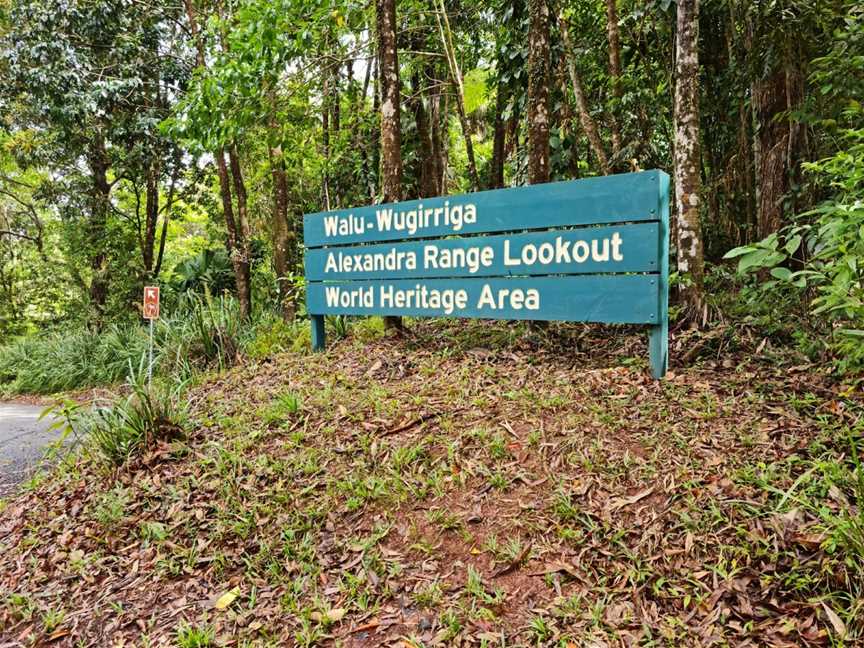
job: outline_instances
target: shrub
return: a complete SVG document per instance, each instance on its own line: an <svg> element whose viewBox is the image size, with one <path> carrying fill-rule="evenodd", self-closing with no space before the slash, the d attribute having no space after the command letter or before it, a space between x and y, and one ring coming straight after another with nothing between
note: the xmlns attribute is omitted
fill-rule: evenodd
<svg viewBox="0 0 864 648"><path fill-rule="evenodd" d="M130 394L105 407L95 407L88 413L84 414L77 424L87 435L92 446L109 464L122 465L140 450L152 447L157 441L174 439L183 436L188 418L180 397L185 382L169 387L157 382L148 386L146 372L146 361L143 357L136 371L131 371L128 383Z"/></svg>
<svg viewBox="0 0 864 648"><path fill-rule="evenodd" d="M112 325L98 335L82 327L66 331L51 332L21 339L0 348L0 385L5 393L53 393L121 382L129 376L129 371L149 350L148 329L139 323ZM257 359L293 346L300 324L285 324L270 312L260 313L254 322L243 322L235 299L189 296L183 298L174 313L157 321L154 328L154 369L156 373L182 380L197 370L227 367L235 363L242 349L249 348Z"/></svg>
<svg viewBox="0 0 864 648"><path fill-rule="evenodd" d="M52 333L21 339L8 346L0 348L0 382L7 383L11 392L50 393L106 382L112 382L115 377L110 374L111 368L100 365L97 355L98 339L87 331L77 331Z"/></svg>
<svg viewBox="0 0 864 648"><path fill-rule="evenodd" d="M850 144L849 148L826 160L806 165L807 170L822 179L835 193L834 197L813 210L800 215L794 223L754 244L733 249L724 258L738 258L738 274L754 276L760 280L762 292L780 291L797 293L808 302L813 314L831 327L831 342L838 358L838 367L845 372L864 366L864 199L864 129L846 131Z"/></svg>

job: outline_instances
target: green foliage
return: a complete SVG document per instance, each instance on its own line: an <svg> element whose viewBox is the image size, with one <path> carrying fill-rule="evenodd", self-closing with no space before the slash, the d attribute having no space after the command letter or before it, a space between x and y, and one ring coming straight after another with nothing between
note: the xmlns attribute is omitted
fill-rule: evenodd
<svg viewBox="0 0 864 648"><path fill-rule="evenodd" d="M489 73L487 69L477 68L466 72L464 79L464 100L466 113L471 114L478 110L487 106L490 98L490 90L488 86Z"/></svg>
<svg viewBox="0 0 864 648"><path fill-rule="evenodd" d="M88 441L104 460L113 465L121 465L141 450L151 447L158 441L175 439L184 435L186 424L186 413L180 397L185 383L169 387L157 381L148 386L146 367L143 358L137 370L131 373L128 383L130 394L106 407L94 407L92 411L82 415L76 425L87 434Z"/></svg>
<svg viewBox="0 0 864 648"><path fill-rule="evenodd" d="M154 330L154 374L184 379L196 371L228 368L244 354L254 359L262 359L288 349L296 349L308 333L308 323L301 320L288 324L270 311L258 311L251 322L242 322L237 301L231 298L189 295L181 300L173 314L157 321ZM100 336L82 328L47 333L20 339L0 348L0 390L11 394L20 393L48 394L122 382L134 374L130 369L138 365L148 352L149 338L146 326L136 324L112 325Z"/></svg>
<svg viewBox="0 0 864 648"><path fill-rule="evenodd" d="M738 273L746 275L762 276L766 271L771 277L762 282L762 292L783 289L798 292L808 301L814 315L819 316L832 326L841 368L847 370L864 365L864 267L864 142L864 130L846 131L848 147L830 158L807 165L807 169L825 182L836 194L816 209L801 214L793 224L755 244L736 248L728 252L724 258L738 258Z"/></svg>
<svg viewBox="0 0 864 648"><path fill-rule="evenodd" d="M46 394L118 382L126 376L130 362L138 362L146 346L146 335L138 328L116 326L110 328L103 337L83 329L65 332L53 332L22 339L0 348L0 383L6 391L13 393L29 393Z"/></svg>
<svg viewBox="0 0 864 648"><path fill-rule="evenodd" d="M212 627L207 626L201 627L190 625L184 622L178 628L176 634L176 639L178 648L208 648L215 645L215 632Z"/></svg>
<svg viewBox="0 0 864 648"><path fill-rule="evenodd" d="M218 295L234 287L234 281L233 268L227 251L223 249L207 249L177 265L174 270L176 289L180 292L191 291Z"/></svg>

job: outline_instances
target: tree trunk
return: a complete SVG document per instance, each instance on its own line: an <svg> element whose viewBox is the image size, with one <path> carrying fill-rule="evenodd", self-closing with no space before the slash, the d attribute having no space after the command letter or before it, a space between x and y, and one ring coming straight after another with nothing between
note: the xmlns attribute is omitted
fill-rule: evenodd
<svg viewBox="0 0 864 648"><path fill-rule="evenodd" d="M446 170L444 162L444 148L441 136L441 95L438 80L433 68L433 87L429 95L429 108L430 138L432 150L432 162L431 167L433 175L433 181L434 191L432 195L442 195L445 191L444 177Z"/></svg>
<svg viewBox="0 0 864 648"><path fill-rule="evenodd" d="M493 151L489 181L489 189L504 188L504 173L506 134L506 124L503 116L507 103L507 95L506 88L499 82L496 93L496 99L493 144Z"/></svg>
<svg viewBox="0 0 864 648"><path fill-rule="evenodd" d="M248 263L244 254L245 246L241 246L242 232L238 227L234 214L231 191L231 181L226 163L224 150L220 148L215 155L220 187L220 193L227 232L227 246L234 271L238 300L242 317L246 317L251 310L249 283Z"/></svg>
<svg viewBox="0 0 864 648"><path fill-rule="evenodd" d="M622 97L621 78L620 38L618 25L617 0L606 0L607 16L607 33L609 49L609 73L613 96L615 104L611 113L610 125L613 159L618 157L621 147L621 138L620 129L617 117Z"/></svg>
<svg viewBox="0 0 864 648"><path fill-rule="evenodd" d="M171 176L171 182L166 203L163 208L165 212L163 219L157 256L152 274L154 280L158 278L162 267L169 223L171 215L171 210L173 206L177 181L180 169L180 150L177 146L173 146L173 165Z"/></svg>
<svg viewBox="0 0 864 648"><path fill-rule="evenodd" d="M800 144L799 128L792 118L782 114L799 106L803 96L803 80L798 70L788 65L776 70L767 77L754 82L752 99L755 114L756 140L755 148L758 192L757 221L759 236L763 238L779 230L783 226L784 200L788 197L798 164Z"/></svg>
<svg viewBox="0 0 864 648"><path fill-rule="evenodd" d="M400 86L396 34L396 9L395 0L376 0L376 17L378 44L378 65L381 101L381 181L384 203L401 201L402 192L402 173L400 111ZM402 327L401 317L384 317L384 324L386 329L398 329Z"/></svg>
<svg viewBox="0 0 864 648"><path fill-rule="evenodd" d="M569 74L579 114L580 123L586 135L593 153L597 159L602 173L607 176L610 172L609 161L595 122L591 116L587 103L573 53L573 45L570 38L568 26L564 17L560 14L559 22L562 38L566 49L565 56L567 60ZM613 3L614 8L614 0L609 0Z"/></svg>
<svg viewBox="0 0 864 648"><path fill-rule="evenodd" d="M549 9L546 0L529 0L529 13L530 17L529 34L528 78L528 183L535 184L548 182L550 178L549 159L550 155L549 142L549 87L550 63Z"/></svg>
<svg viewBox="0 0 864 648"><path fill-rule="evenodd" d="M155 161L147 170L145 186L145 227L142 239L142 261L144 269L144 278L147 282L152 279L154 266L156 233L159 208L159 193L158 172Z"/></svg>
<svg viewBox="0 0 864 648"><path fill-rule="evenodd" d="M322 183L322 191L325 211L330 211L331 207L330 200L329 174L330 156L330 119L331 115L330 98L330 73L329 68L324 70L322 82L322 139L324 163L324 169Z"/></svg>
<svg viewBox="0 0 864 648"><path fill-rule="evenodd" d="M679 0L677 6L675 111L676 136L675 141L675 187L676 191L678 271L690 280L682 285L681 295L690 318L695 322L702 312L703 296L703 248L700 218L699 80L698 35L699 0Z"/></svg>
<svg viewBox="0 0 864 648"><path fill-rule="evenodd" d="M419 71L415 72L412 78L412 103L419 143L420 153L418 160L418 197L430 197L436 195L435 168L429 124L429 119L424 102L424 95Z"/></svg>
<svg viewBox="0 0 864 648"><path fill-rule="evenodd" d="M91 325L97 330L101 329L104 322L105 308L108 295L108 282L107 253L105 249L105 234L110 206L110 185L107 177L109 162L102 135L96 135L91 145L89 164L91 169L92 181L92 201L90 218L87 225L89 241L91 279L89 289L89 297L91 309Z"/></svg>
<svg viewBox="0 0 864 648"><path fill-rule="evenodd" d="M237 257L238 267L240 271L239 282L237 286L241 317L245 319L251 315L251 263L249 245L249 226L247 206L247 195L236 148L233 143L228 152L231 175L237 206L237 215L235 239L236 245L234 253Z"/></svg>
<svg viewBox="0 0 864 648"><path fill-rule="evenodd" d="M273 146L269 150L273 188L273 212L271 225L274 260L274 269L276 273L279 302L283 318L286 322L294 319L296 312L296 306L291 300L291 279L290 249L293 243L288 222L288 183L281 146Z"/></svg>

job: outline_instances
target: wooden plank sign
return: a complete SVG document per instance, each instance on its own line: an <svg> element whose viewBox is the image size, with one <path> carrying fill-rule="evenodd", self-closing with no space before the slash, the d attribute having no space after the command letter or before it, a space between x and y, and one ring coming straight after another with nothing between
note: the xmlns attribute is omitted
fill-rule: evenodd
<svg viewBox="0 0 864 648"><path fill-rule="evenodd" d="M668 365L668 260L669 176L659 171L641 172L365 207L304 215L305 268L307 283L307 309L312 321L313 349L324 349L324 316L330 314L377 315L571 321L649 324L649 355L653 376L663 377Z"/></svg>
<svg viewBox="0 0 864 648"><path fill-rule="evenodd" d="M144 291L143 307L142 312L144 319L155 320L159 318L160 306L160 290L158 286L145 286Z"/></svg>

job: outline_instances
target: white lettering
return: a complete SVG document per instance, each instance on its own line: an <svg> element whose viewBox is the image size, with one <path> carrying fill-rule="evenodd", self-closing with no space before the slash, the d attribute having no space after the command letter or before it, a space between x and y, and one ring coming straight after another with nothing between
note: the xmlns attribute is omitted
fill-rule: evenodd
<svg viewBox="0 0 864 648"><path fill-rule="evenodd" d="M540 310L540 296L538 289L530 289L524 290L519 288L511 289L502 288L495 292L489 284L484 284L477 304L477 309L502 310L508 308L514 310Z"/></svg>

